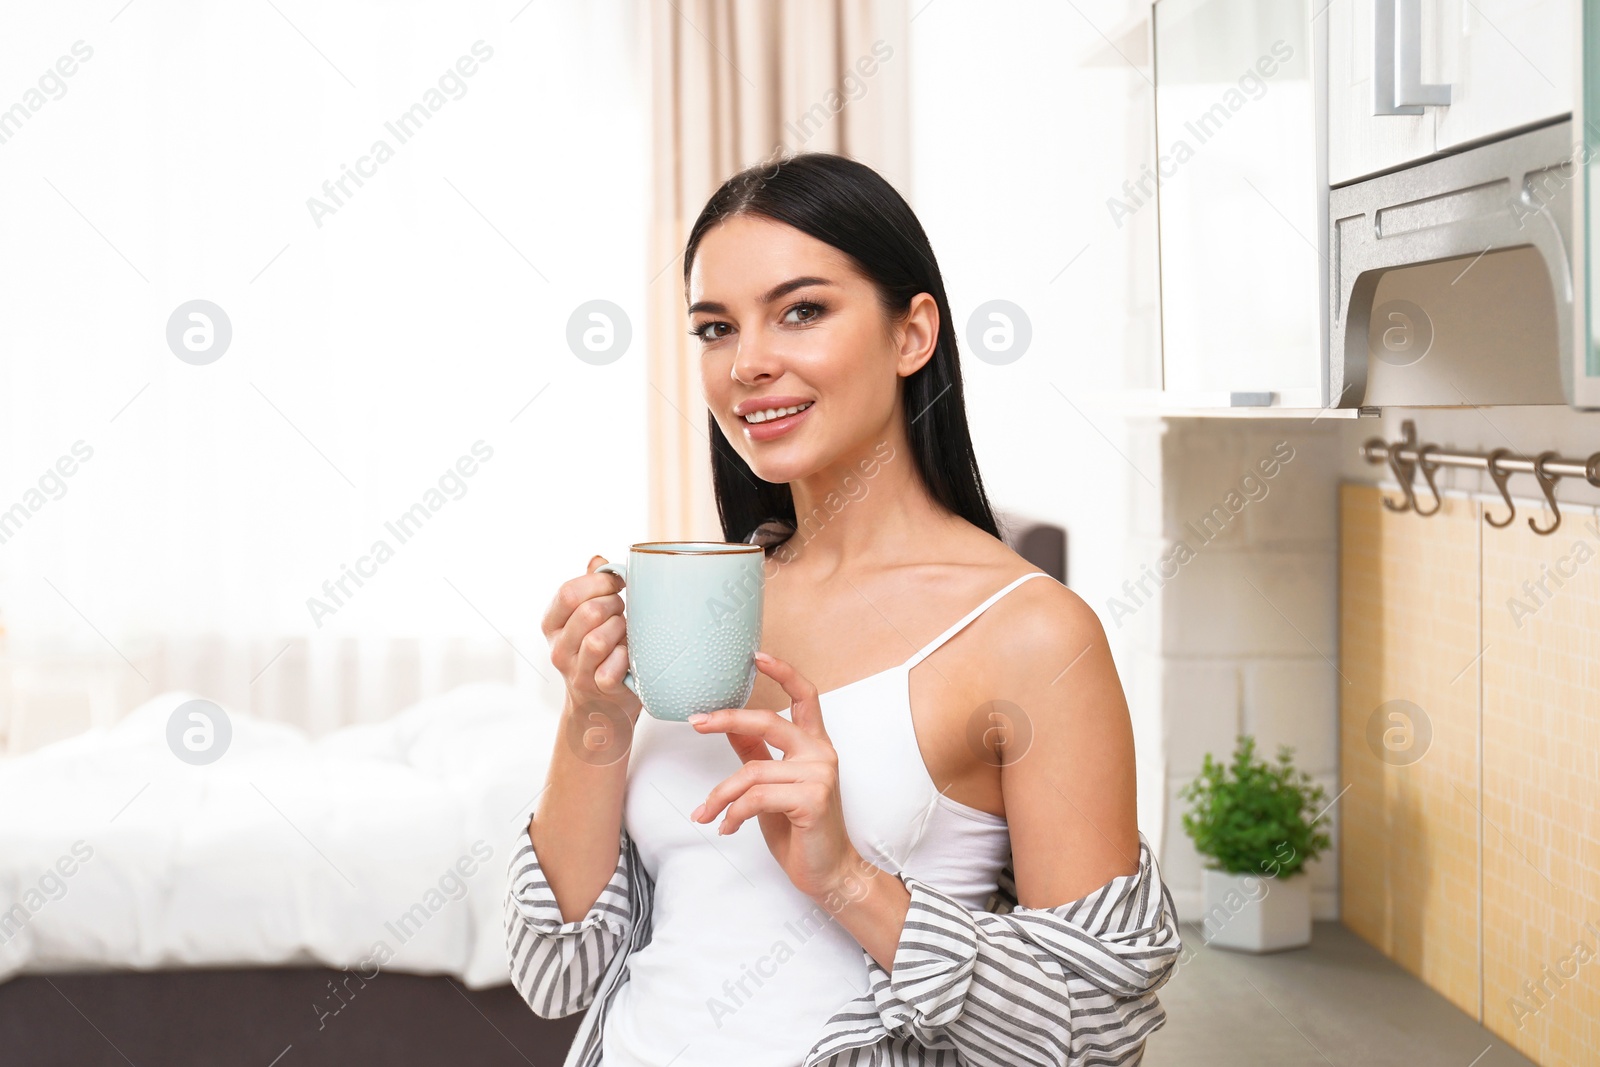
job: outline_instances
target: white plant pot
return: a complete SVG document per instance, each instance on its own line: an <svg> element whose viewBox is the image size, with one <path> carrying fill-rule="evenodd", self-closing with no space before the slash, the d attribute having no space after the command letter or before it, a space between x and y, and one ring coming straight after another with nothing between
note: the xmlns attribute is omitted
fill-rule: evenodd
<svg viewBox="0 0 1600 1067"><path fill-rule="evenodd" d="M1253 953L1271 952L1308 945L1311 939L1310 875L1303 870L1288 878L1231 874L1205 868L1202 873L1205 911L1201 922L1207 945Z"/></svg>

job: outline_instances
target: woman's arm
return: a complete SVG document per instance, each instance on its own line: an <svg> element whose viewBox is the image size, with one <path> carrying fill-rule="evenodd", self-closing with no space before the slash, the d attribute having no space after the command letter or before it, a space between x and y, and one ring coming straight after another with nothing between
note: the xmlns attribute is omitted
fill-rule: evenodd
<svg viewBox="0 0 1600 1067"><path fill-rule="evenodd" d="M537 1014L556 1018L583 1009L592 1001L606 967L628 935L648 891L638 883L637 857L622 827L629 754L640 702L623 684L626 630L618 576L594 573L605 561L594 555L584 575L563 583L540 623L551 646L551 663L560 671L567 688L544 789L513 850L504 920L513 983Z"/></svg>
<svg viewBox="0 0 1600 1067"><path fill-rule="evenodd" d="M1075 1067L1118 1062L1166 1021L1156 991L1171 974L1181 950L1175 910L1144 837L1139 836L1139 866L1134 874L1119 876L1079 900L1043 910L1020 905L1005 915L975 912L914 877L881 874L886 884L899 885L909 898L903 928L887 970L864 948L870 983L868 993L833 1015L824 1038L806 1056L806 1066L848 1061L848 1049L883 1042L908 1041L929 1049L955 1049L973 1067Z"/></svg>
<svg viewBox="0 0 1600 1067"><path fill-rule="evenodd" d="M504 920L513 984L537 1014L550 1019L571 1014L588 1006L607 965L630 933L629 841L621 823L632 725L614 705L576 705L570 697L564 707L546 781L536 810L513 849Z"/></svg>
<svg viewBox="0 0 1600 1067"><path fill-rule="evenodd" d="M551 647L551 663L561 674L566 691L546 780L528 831L565 920L575 920L590 910L616 869L633 730L642 705L622 681L627 663L626 626L618 576L594 571L605 562L598 554L589 560L586 574L563 583L540 622Z"/></svg>
<svg viewBox="0 0 1600 1067"><path fill-rule="evenodd" d="M619 845L633 725L616 706L599 700L579 705L570 695L564 705L544 787L540 792L537 806L526 833L542 862L563 918L571 921L588 913L620 864Z"/></svg>
<svg viewBox="0 0 1600 1067"><path fill-rule="evenodd" d="M1116 877L1139 871L1134 745L1129 712L1099 617L1075 594L1057 583L1038 583L1030 598L1019 598L1007 621L1008 640L1002 652L980 660L974 675L962 680L972 707L1010 708L1013 720L996 720L981 731L993 747L988 757L999 766L1018 903L1040 910L1060 901L1075 901ZM909 901L906 888L852 851L830 898L851 902L838 918L882 967L891 968Z"/></svg>
<svg viewBox="0 0 1600 1067"><path fill-rule="evenodd" d="M527 833L522 831L512 857L504 917L511 978L515 988L536 1014L544 1018L561 1018L589 1007L608 965L631 933L632 881L629 876L630 843L624 830L620 832L615 870L590 909L582 916L568 921L551 888Z"/></svg>
<svg viewBox="0 0 1600 1067"><path fill-rule="evenodd" d="M894 877L853 855L854 870L841 875L835 917L862 945L871 977L870 1006L887 1034L932 1047L954 1047L972 1064L1076 1064L1104 1056L1109 1062L1139 1043L1165 1019L1154 992L1166 979L1181 949L1174 909L1136 820L1132 736L1126 704L1099 620L1081 600L1059 585L1033 604L1005 654L993 659L992 693L1017 707L1027 721L1001 725L999 757L1019 904L1005 916L973 911L912 876Z"/></svg>

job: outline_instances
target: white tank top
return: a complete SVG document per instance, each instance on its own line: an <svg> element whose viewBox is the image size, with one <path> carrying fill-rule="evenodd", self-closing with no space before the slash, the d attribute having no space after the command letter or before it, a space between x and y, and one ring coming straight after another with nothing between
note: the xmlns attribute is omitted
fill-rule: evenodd
<svg viewBox="0 0 1600 1067"><path fill-rule="evenodd" d="M643 713L634 732L623 822L655 884L652 939L629 959L629 976L608 1011L603 1030L603 1067L798 1067L835 1012L870 988L861 945L822 908L794 887L769 850L755 818L727 837L716 834L722 816L707 824L692 823L687 815L741 764L723 734L702 735L686 724L659 721ZM825 725L837 751L846 830L863 858L892 873L912 875L975 910L983 910L1011 853L1006 820L948 798L931 781L917 743L909 700L909 671L1012 589L1031 578L1050 576L1035 570L1009 583L901 664L819 695Z"/></svg>

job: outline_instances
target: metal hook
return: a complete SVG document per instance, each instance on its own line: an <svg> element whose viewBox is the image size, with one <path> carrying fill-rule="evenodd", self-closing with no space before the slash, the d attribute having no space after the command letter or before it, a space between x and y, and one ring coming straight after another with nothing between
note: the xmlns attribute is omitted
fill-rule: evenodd
<svg viewBox="0 0 1600 1067"><path fill-rule="evenodd" d="M1497 448L1486 456L1487 470L1506 503L1508 507L1508 514L1503 520L1497 521L1489 515L1486 509L1484 515L1485 521L1495 528L1503 528L1513 521L1516 509L1506 484L1511 472L1501 470L1498 465L1499 460L1512 452L1507 448Z"/></svg>
<svg viewBox="0 0 1600 1067"><path fill-rule="evenodd" d="M1530 528L1540 535L1551 535L1561 524L1561 515L1554 491L1554 487L1560 476L1551 474L1545 470L1545 465L1558 457L1559 453L1554 451L1547 451L1539 454L1533 461L1533 472L1538 481L1554 519L1547 528L1539 526L1534 518L1530 516L1528 522Z"/></svg>
<svg viewBox="0 0 1600 1067"><path fill-rule="evenodd" d="M1389 466L1399 484L1404 496L1404 504L1397 504L1387 497L1383 497L1383 504L1389 510L1396 512L1415 510L1416 501L1412 485L1414 466L1412 462L1399 460L1398 452L1407 442L1397 441L1388 444L1386 448Z"/></svg>
<svg viewBox="0 0 1600 1067"><path fill-rule="evenodd" d="M1430 516L1438 512L1442 506L1442 500L1434 478L1434 472L1438 469L1439 463L1429 463L1426 457L1427 451L1435 447L1431 443L1418 446L1416 462L1423 475L1425 481L1434 498L1435 503L1431 509L1425 511L1414 500L1413 507L1417 514L1424 517Z"/></svg>

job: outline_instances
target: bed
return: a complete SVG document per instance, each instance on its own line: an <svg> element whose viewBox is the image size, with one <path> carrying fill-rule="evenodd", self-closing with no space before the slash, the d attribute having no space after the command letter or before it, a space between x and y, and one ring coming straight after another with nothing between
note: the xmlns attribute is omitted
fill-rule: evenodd
<svg viewBox="0 0 1600 1067"><path fill-rule="evenodd" d="M472 1062L559 1063L576 1020L539 1021L508 987L500 907L514 826L542 783L556 734L560 692L476 683L423 702L382 723L348 727L313 740L299 729L227 712L231 736L221 757L203 766L183 762L168 745L168 721L195 693L168 693L144 703L110 729L95 730L0 764L0 1043L10 1063L210 1063L222 1059L291 1065L324 1062L435 1063L439 1048Z"/></svg>

